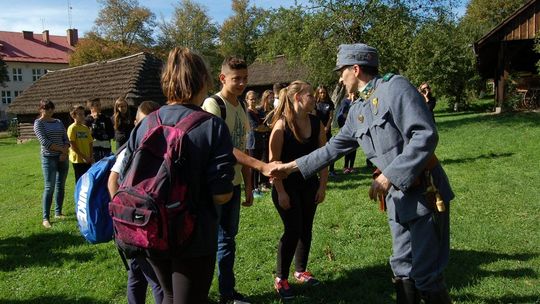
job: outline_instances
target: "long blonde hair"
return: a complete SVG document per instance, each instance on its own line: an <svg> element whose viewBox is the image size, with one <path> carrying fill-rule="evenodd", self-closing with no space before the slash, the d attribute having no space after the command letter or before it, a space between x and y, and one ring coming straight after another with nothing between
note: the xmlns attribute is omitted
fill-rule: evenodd
<svg viewBox="0 0 540 304"><path fill-rule="evenodd" d="M301 138L299 134L299 129L295 122L294 115L295 115L294 104L294 98L296 94L303 92L312 86L304 81L296 80L287 87L280 90L279 95L279 105L275 110L272 122L272 128L279 119L283 118L287 127L291 130L296 140L300 142L305 142L305 139Z"/></svg>

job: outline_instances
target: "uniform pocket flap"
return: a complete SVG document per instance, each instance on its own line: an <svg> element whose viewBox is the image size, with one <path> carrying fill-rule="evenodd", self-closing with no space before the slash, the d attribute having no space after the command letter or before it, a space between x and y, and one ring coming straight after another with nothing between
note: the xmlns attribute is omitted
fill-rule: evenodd
<svg viewBox="0 0 540 304"><path fill-rule="evenodd" d="M360 138L364 136L364 135L368 133L369 129L367 125L363 125L355 130L355 134L353 135L357 138Z"/></svg>
<svg viewBox="0 0 540 304"><path fill-rule="evenodd" d="M130 207L112 202L109 204L109 208L113 221L140 227L147 225L151 218L154 212L152 210Z"/></svg>
<svg viewBox="0 0 540 304"><path fill-rule="evenodd" d="M381 116L377 117L373 120L373 125L381 127L379 126L381 126L385 124L388 121L389 113L390 115L389 110L386 110Z"/></svg>

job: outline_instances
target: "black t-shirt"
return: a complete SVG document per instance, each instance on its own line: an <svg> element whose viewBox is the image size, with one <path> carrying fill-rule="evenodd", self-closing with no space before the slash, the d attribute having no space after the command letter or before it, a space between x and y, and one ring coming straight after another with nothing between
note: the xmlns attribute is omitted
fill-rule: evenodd
<svg viewBox="0 0 540 304"><path fill-rule="evenodd" d="M85 124L91 129L92 133L92 137L96 140L111 140L114 136L114 128L110 118L103 114L101 112L95 120L92 115L88 115L85 119Z"/></svg>
<svg viewBox="0 0 540 304"><path fill-rule="evenodd" d="M331 113L335 108L334 104L330 101L321 101L323 102L318 102L316 105L316 112L317 116L320 120L324 126L326 126L330 118Z"/></svg>
<svg viewBox="0 0 540 304"><path fill-rule="evenodd" d="M281 152L281 160L283 163L287 163L310 153L319 147L320 121L317 117L309 114L311 126L311 136L304 142L300 142L295 138L291 129L286 126L284 134L282 151ZM317 179L316 175L306 180L303 177L300 172L293 172L283 182L285 186L290 185L294 186L304 184L308 182L312 182L312 179Z"/></svg>

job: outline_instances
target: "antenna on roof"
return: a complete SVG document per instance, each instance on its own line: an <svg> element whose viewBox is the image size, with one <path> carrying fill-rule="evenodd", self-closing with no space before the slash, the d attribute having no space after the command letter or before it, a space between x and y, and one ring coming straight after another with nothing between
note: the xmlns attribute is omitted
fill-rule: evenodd
<svg viewBox="0 0 540 304"><path fill-rule="evenodd" d="M71 1L69 0L67 0L68 19L69 29L73 28L72 27L72 18L71 9L72 11Z"/></svg>
<svg viewBox="0 0 540 304"><path fill-rule="evenodd" d="M41 19L42 27L42 31L46 30L45 29L44 24L44 18L39 18Z"/></svg>

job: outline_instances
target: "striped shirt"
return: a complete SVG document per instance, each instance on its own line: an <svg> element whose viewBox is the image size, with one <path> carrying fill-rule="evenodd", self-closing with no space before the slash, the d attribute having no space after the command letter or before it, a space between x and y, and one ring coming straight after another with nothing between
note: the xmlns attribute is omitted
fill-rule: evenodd
<svg viewBox="0 0 540 304"><path fill-rule="evenodd" d="M60 120L56 119L45 121L41 119L37 119L34 123L34 131L41 145L41 154L44 156L58 156L62 153L55 151L49 149L52 144L63 146L68 145L69 141L67 135L66 130L63 124Z"/></svg>

